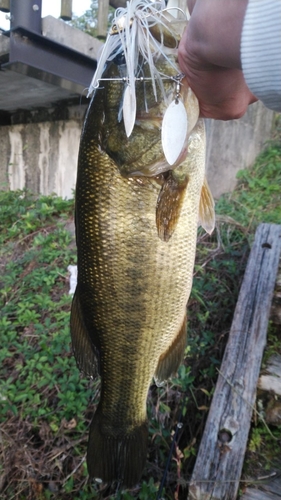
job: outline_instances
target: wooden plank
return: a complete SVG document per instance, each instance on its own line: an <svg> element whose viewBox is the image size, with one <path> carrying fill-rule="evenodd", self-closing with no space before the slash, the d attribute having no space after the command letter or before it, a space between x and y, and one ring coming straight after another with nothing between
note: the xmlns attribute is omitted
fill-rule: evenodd
<svg viewBox="0 0 281 500"><path fill-rule="evenodd" d="M269 375L262 375L259 380L258 384L258 388L267 391L274 393L281 396L281 378Z"/></svg>
<svg viewBox="0 0 281 500"><path fill-rule="evenodd" d="M244 494L240 498L240 500L281 500L281 480L279 476L268 483L266 483L259 487L262 489L258 490L253 488L247 488Z"/></svg>
<svg viewBox="0 0 281 500"><path fill-rule="evenodd" d="M281 325L281 260L279 263L279 268L277 277L275 290L274 293L272 305L270 318L273 322L275 324Z"/></svg>
<svg viewBox="0 0 281 500"><path fill-rule="evenodd" d="M280 477L277 477L277 478L268 483L264 486L264 489L265 491L273 493L277 495L281 498L281 481ZM280 470L279 473L280 475Z"/></svg>
<svg viewBox="0 0 281 500"><path fill-rule="evenodd" d="M188 500L232 500L236 498L247 442L253 406L255 401L256 389L263 352L266 342L266 336L271 303L281 250L281 225L261 224L256 231L255 240L252 248L235 310L234 317L219 376L190 484Z"/></svg>
<svg viewBox="0 0 281 500"><path fill-rule="evenodd" d="M258 388L267 391L274 393L277 395L281 395L281 355L277 354L271 356L268 361L265 370L268 374L262 374L258 381Z"/></svg>
<svg viewBox="0 0 281 500"><path fill-rule="evenodd" d="M281 496L270 493L266 493L263 491L258 490L254 489L247 489L240 499L241 500L280 500Z"/></svg>
<svg viewBox="0 0 281 500"><path fill-rule="evenodd" d="M109 0L98 0L98 9L97 30L97 37L106 37L108 29L108 22L109 4Z"/></svg>
<svg viewBox="0 0 281 500"><path fill-rule="evenodd" d="M72 0L61 0L61 12L60 16L62 19L67 21L72 19Z"/></svg>
<svg viewBox="0 0 281 500"><path fill-rule="evenodd" d="M265 369L268 373L277 377L281 378L281 355L279 354L274 354L268 359L267 364Z"/></svg>

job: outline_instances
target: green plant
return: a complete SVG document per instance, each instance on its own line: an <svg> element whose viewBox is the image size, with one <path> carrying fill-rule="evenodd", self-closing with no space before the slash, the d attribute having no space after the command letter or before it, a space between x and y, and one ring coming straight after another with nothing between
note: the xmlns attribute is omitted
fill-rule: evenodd
<svg viewBox="0 0 281 500"><path fill-rule="evenodd" d="M0 280L1 287L0 340L1 344L0 359L1 370L0 385L1 404L0 423L3 432L8 428L5 453L8 449L11 456L17 455L19 443L24 447L27 441L31 443L31 448L38 447L42 450L54 446L59 439L63 443L67 442L70 436L76 442L85 433L87 422L83 416L86 407L96 385L80 377L71 352L69 329L69 315L71 298L68 294L68 277L67 266L76 261L76 253L72 241L72 237L66 227L66 223L73 211L73 202L53 196L36 198L26 191L0 192L0 212L2 222L0 236L1 247L0 260L2 270ZM44 485L44 474L35 475L35 462L28 463L25 454L22 460L22 469L28 475L27 469L33 470L38 483ZM13 489L9 481L3 494L9 498ZM17 473L10 470L11 480L17 480ZM48 438L47 440L40 435L42 425ZM73 446L74 457L79 455L79 451ZM14 427L20 437L14 440ZM57 477L54 470L52 481ZM26 492L31 493L26 485Z"/></svg>
<svg viewBox="0 0 281 500"><path fill-rule="evenodd" d="M188 482L194 463L217 378L217 368L220 364L255 229L260 221L280 222L280 206L277 188L281 180L281 167L280 148L277 144L265 151L252 168L240 174L236 190L230 195L223 196L217 203L218 218L216 231L211 237L199 230L193 289L188 306L188 345L184 362L175 377L161 387L151 386L148 399L149 437L148 459L142 480L134 489L116 492L116 487L92 482L88 484L85 457L90 420L99 400L99 380L90 381L80 375L71 352L69 325L71 298L68 294L69 285L67 267L76 262L76 248L69 228L73 223L74 202L53 196L34 196L26 191L0 192L0 308L0 428L1 436L0 463L4 464L1 473L1 499L8 500L12 498L30 500L58 499L63 500L112 499L156 499L172 445L174 446L162 497L166 500L186 498ZM266 467L270 466L279 451L280 429L273 430L273 440L261 423L252 429L249 452L251 459L260 460L263 452L266 456ZM272 324L269 330L268 356L280 349L280 336Z"/></svg>

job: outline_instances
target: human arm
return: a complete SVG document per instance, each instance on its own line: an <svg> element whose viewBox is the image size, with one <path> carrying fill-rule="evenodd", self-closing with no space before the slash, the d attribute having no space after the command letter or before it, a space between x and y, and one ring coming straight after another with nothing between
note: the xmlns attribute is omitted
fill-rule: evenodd
<svg viewBox="0 0 281 500"><path fill-rule="evenodd" d="M244 20L241 41L241 58L243 71L246 82L248 86L256 96L269 108L277 111L281 111L281 0L269 0L259 1L249 0L248 6Z"/></svg>
<svg viewBox="0 0 281 500"><path fill-rule="evenodd" d="M239 118L246 112L248 105L257 100L246 84L241 67L240 48L241 33L248 0L195 0L189 0L189 6L191 11L191 18L181 40L179 48L179 64L189 83L199 100L201 116L225 120Z"/></svg>

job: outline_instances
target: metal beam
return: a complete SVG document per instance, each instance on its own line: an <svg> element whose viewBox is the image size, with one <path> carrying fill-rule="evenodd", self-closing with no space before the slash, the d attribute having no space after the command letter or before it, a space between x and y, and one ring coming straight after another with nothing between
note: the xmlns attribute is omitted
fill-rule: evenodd
<svg viewBox="0 0 281 500"><path fill-rule="evenodd" d="M41 33L41 24L42 4L42 0L11 0L11 29L14 29L18 27L22 27L37 33Z"/></svg>
<svg viewBox="0 0 281 500"><path fill-rule="evenodd" d="M10 69L27 74L33 77L75 92L81 93L83 89L88 88L96 67L96 62L92 59L76 51L44 37L23 28L14 29L10 34L10 52L9 63L1 65L5 69Z"/></svg>

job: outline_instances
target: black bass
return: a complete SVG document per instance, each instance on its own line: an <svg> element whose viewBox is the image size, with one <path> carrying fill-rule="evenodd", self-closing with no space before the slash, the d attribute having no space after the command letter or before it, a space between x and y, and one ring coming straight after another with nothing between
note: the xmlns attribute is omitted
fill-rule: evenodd
<svg viewBox="0 0 281 500"><path fill-rule="evenodd" d="M99 404L91 424L87 458L89 475L107 482L117 481L122 485L130 487L139 481L146 460L148 432L146 408L147 393L153 376L159 382L167 379L176 372L183 358L186 342L186 306L191 289L196 245L198 220L210 233L214 225L213 201L205 180L205 141L204 122L198 119L198 103L179 71L176 60L176 46L165 49L165 39L176 39L170 19L161 17L161 22L146 31L150 44L157 39L160 49L153 63L148 61L145 52L137 51L137 73L128 75L128 60L119 42L113 41L117 48L99 77L99 88L95 88L83 127L79 155L76 194L76 232L78 255L78 282L71 311L71 330L73 349L79 368L89 376L101 375L101 395ZM155 14L157 22L165 2L131 1L129 12L125 9L115 22L116 39L134 31L134 16L145 20ZM167 159L171 152L161 129L169 108L173 121L179 101L187 113L186 136L181 141L172 166ZM151 10L156 4L157 12ZM120 20L125 19L121 29ZM156 73L151 77L154 66Z"/></svg>

